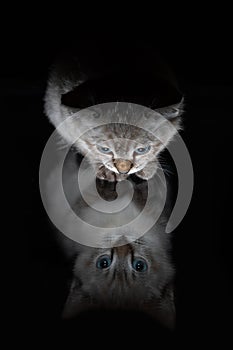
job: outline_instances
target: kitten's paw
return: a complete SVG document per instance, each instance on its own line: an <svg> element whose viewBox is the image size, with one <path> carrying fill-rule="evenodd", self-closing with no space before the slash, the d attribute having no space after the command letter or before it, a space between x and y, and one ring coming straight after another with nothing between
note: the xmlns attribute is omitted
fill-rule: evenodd
<svg viewBox="0 0 233 350"><path fill-rule="evenodd" d="M148 179L152 177L150 176L149 178L148 175L145 174L143 170L142 170L136 173L135 174L135 175L144 180L150 180Z"/></svg>
<svg viewBox="0 0 233 350"><path fill-rule="evenodd" d="M103 166L98 170L96 175L99 179L108 181L112 182L121 181L125 180L128 176L128 174L118 174L114 172L110 171L110 170Z"/></svg>
<svg viewBox="0 0 233 350"><path fill-rule="evenodd" d="M98 170L96 174L97 178L99 178L99 179L108 181L113 182L117 181L116 178L116 174L105 167L104 166L102 167Z"/></svg>
<svg viewBox="0 0 233 350"><path fill-rule="evenodd" d="M135 175L144 180L148 180L152 178L155 174L157 170L157 166L156 163L153 163L148 166L147 166L143 169L136 173L135 174Z"/></svg>
<svg viewBox="0 0 233 350"><path fill-rule="evenodd" d="M116 176L116 181L123 181L127 179L129 175L127 174L115 174Z"/></svg>

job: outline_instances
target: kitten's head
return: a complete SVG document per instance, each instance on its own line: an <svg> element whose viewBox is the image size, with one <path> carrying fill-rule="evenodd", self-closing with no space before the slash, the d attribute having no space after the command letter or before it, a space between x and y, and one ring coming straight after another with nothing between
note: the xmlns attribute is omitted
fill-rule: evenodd
<svg viewBox="0 0 233 350"><path fill-rule="evenodd" d="M174 272L168 257L168 243L165 238L161 239L160 235L147 233L144 237L134 242L111 248L112 249L103 249L80 246L74 269L74 276L63 314L65 318L70 318L76 316L81 312L95 309L120 310L131 310L143 312L153 317L164 325L170 328L174 327L175 312L172 283Z"/></svg>
<svg viewBox="0 0 233 350"><path fill-rule="evenodd" d="M158 154L164 149L180 127L180 118L182 103L149 113L142 106L132 105L126 106L125 110L115 111L115 115L111 110L106 112L102 111L95 112L96 115L93 121L89 116L88 131L83 134L74 144L77 149L86 157L95 168L97 177L104 179L106 175L106 168L108 173L116 174L118 180L124 179L129 175L134 173L143 178L148 179L153 176L156 171L158 164ZM82 112L76 122L77 127L82 129L87 122L87 118L82 117Z"/></svg>

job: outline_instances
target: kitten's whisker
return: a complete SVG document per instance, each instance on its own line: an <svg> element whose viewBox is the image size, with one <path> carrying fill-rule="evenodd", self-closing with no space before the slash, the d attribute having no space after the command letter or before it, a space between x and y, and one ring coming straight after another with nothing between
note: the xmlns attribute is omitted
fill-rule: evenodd
<svg viewBox="0 0 233 350"><path fill-rule="evenodd" d="M157 175L158 176L162 183L164 183L166 181L164 177L163 177L157 172L156 176Z"/></svg>
<svg viewBox="0 0 233 350"><path fill-rule="evenodd" d="M165 166L169 167L169 164L164 161L159 161L159 163L161 166Z"/></svg>
<svg viewBox="0 0 233 350"><path fill-rule="evenodd" d="M57 141L57 148L58 150L62 150L68 148L69 147L66 142L63 142L65 141L61 139Z"/></svg>
<svg viewBox="0 0 233 350"><path fill-rule="evenodd" d="M174 175L174 172L173 172L169 170L164 167L159 167L158 165L158 169L162 170L165 174L170 175Z"/></svg>

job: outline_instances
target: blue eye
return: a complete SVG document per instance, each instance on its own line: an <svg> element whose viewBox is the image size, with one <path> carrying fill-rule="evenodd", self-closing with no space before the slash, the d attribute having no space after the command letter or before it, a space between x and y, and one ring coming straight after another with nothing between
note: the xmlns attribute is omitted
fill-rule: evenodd
<svg viewBox="0 0 233 350"><path fill-rule="evenodd" d="M137 271L138 272L144 272L146 271L148 267L147 263L144 259L140 258L135 258L132 263L132 265L133 269Z"/></svg>
<svg viewBox="0 0 233 350"><path fill-rule="evenodd" d="M135 153L140 154L144 154L148 152L149 151L151 147L149 146L145 147L140 147L135 150Z"/></svg>
<svg viewBox="0 0 233 350"><path fill-rule="evenodd" d="M110 153L111 153L111 149L107 147L97 146L98 150L102 153L107 153L105 154Z"/></svg>
<svg viewBox="0 0 233 350"><path fill-rule="evenodd" d="M111 265L112 261L111 257L108 255L102 255L104 256L100 256L97 261L96 263L96 267L99 269L105 269L109 267Z"/></svg>

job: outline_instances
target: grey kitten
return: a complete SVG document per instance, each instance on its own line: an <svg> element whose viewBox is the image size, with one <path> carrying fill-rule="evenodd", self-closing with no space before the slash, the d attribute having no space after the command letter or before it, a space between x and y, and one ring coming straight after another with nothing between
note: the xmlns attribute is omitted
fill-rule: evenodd
<svg viewBox="0 0 233 350"><path fill-rule="evenodd" d="M180 116L183 108L183 99L179 103L169 106L157 109L150 116L135 104L128 104L123 110L119 105L112 110L111 107L102 109L101 105L96 106L89 104L88 109L70 106L63 104L64 98L67 94L72 93L76 88L85 84L89 77L82 71L77 63L72 62L72 64L55 65L51 72L45 96L45 113L56 128L60 123L65 122L59 132L63 139L68 145L72 145L76 148L78 152L87 157L95 170L96 176L100 179L111 181L120 181L125 179L130 175L135 173L140 178L147 180L154 176L158 167L158 156L163 149L167 146L181 126ZM88 126L89 130L81 136L81 130ZM117 95L112 102L117 101ZM106 125L99 125L102 121ZM139 122L140 127L136 126Z"/></svg>

